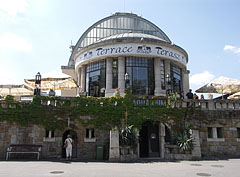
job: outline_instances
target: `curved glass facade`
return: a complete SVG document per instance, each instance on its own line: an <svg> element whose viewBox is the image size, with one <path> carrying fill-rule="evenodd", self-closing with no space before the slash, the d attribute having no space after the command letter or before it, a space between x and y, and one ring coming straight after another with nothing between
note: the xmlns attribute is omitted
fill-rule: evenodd
<svg viewBox="0 0 240 177"><path fill-rule="evenodd" d="M130 78L130 87L133 95L154 95L154 68L153 63L154 65L154 59L152 58L132 57L126 57L126 63L125 68L126 66L126 72L129 74Z"/></svg>
<svg viewBox="0 0 240 177"><path fill-rule="evenodd" d="M85 90L88 96L92 96L97 97L104 96L104 92L106 87L106 64L105 60L101 60L103 61L96 62L89 64L86 68L86 90Z"/></svg>
<svg viewBox="0 0 240 177"><path fill-rule="evenodd" d="M182 91L182 73L181 75L182 71L181 68L180 68L173 64L171 64L171 77L172 83L170 84L172 84L171 88L172 86L172 91L174 92L181 93Z"/></svg>
<svg viewBox="0 0 240 177"><path fill-rule="evenodd" d="M86 31L80 39L78 47L80 48L85 47L103 38L114 35L119 34L132 32L133 33L140 33L153 35L158 37L166 41L170 42L169 38L157 27L153 24L146 20L142 18L137 16L137 15L130 14L128 15L114 15L101 21L100 22L95 24L87 31Z"/></svg>

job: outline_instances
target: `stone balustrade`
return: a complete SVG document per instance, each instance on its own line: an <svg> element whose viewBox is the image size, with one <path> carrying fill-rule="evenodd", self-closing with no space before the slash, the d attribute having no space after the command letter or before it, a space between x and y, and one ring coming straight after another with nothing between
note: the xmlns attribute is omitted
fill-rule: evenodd
<svg viewBox="0 0 240 177"><path fill-rule="evenodd" d="M180 99L175 102L173 106L179 108L184 108L192 106L197 107L204 110L240 110L240 100L226 100L228 99L220 100L213 100L215 99L208 100L196 99L198 100L192 99ZM153 105L166 106L167 100L164 98L152 99L144 98L146 99L140 98L135 98L134 97L133 102L136 106L139 105L144 105L149 106ZM74 99L71 97L61 97L61 99L57 99L57 100L52 99L48 101L47 100L43 100L42 99L41 104L46 105L56 106L57 105L62 105L67 100ZM0 104L2 108L7 108L5 107L13 108L16 106L14 105L7 105L5 101L0 101ZM76 106L73 103L72 106Z"/></svg>
<svg viewBox="0 0 240 177"><path fill-rule="evenodd" d="M198 107L204 110L240 110L240 100L197 100L183 99L185 100L180 100L176 101L175 106L176 107L180 107L178 108L184 107L182 108L190 106Z"/></svg>

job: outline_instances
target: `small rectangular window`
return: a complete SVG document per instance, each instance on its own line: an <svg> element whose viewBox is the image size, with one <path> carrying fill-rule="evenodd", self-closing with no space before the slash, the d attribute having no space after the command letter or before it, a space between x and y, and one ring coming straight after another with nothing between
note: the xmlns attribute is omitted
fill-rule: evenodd
<svg viewBox="0 0 240 177"><path fill-rule="evenodd" d="M237 128L237 138L240 138L240 128Z"/></svg>
<svg viewBox="0 0 240 177"><path fill-rule="evenodd" d="M208 138L213 138L213 128L212 127L208 127Z"/></svg>
<svg viewBox="0 0 240 177"><path fill-rule="evenodd" d="M54 135L54 130L46 130L45 133L45 137L48 138L52 138L56 135Z"/></svg>
<svg viewBox="0 0 240 177"><path fill-rule="evenodd" d="M89 129L86 129L86 138L89 138Z"/></svg>
<svg viewBox="0 0 240 177"><path fill-rule="evenodd" d="M220 127L215 128L217 129L217 138L223 138L223 129L224 128Z"/></svg>
<svg viewBox="0 0 240 177"><path fill-rule="evenodd" d="M87 128L86 131L86 138L91 139L91 138L95 138L95 133L93 128L91 129Z"/></svg>

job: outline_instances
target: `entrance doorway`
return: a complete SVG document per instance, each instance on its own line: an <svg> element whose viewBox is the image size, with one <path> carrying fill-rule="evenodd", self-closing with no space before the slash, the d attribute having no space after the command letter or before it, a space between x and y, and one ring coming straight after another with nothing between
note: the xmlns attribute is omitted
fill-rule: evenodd
<svg viewBox="0 0 240 177"><path fill-rule="evenodd" d="M72 151L72 158L77 158L77 133L75 131L71 130L68 130L64 132L62 139L62 143L64 146L64 143L67 137L67 135L71 135L72 140L73 138L74 145ZM62 158L66 158L66 151L64 147L62 145Z"/></svg>
<svg viewBox="0 0 240 177"><path fill-rule="evenodd" d="M140 131L140 157L158 157L160 156L159 145L159 124L157 123L153 124L150 122L145 122L144 124L143 122L142 128Z"/></svg>

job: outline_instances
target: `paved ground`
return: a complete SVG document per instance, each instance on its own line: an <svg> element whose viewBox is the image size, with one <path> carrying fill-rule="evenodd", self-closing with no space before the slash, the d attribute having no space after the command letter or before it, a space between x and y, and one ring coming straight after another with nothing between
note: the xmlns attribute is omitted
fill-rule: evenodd
<svg viewBox="0 0 240 177"><path fill-rule="evenodd" d="M0 161L0 177L197 177L202 176L225 177L240 177L240 159L229 159L227 160L216 160L194 161L163 162L152 162L130 163L88 162L72 162L60 161L56 162L44 161Z"/></svg>

